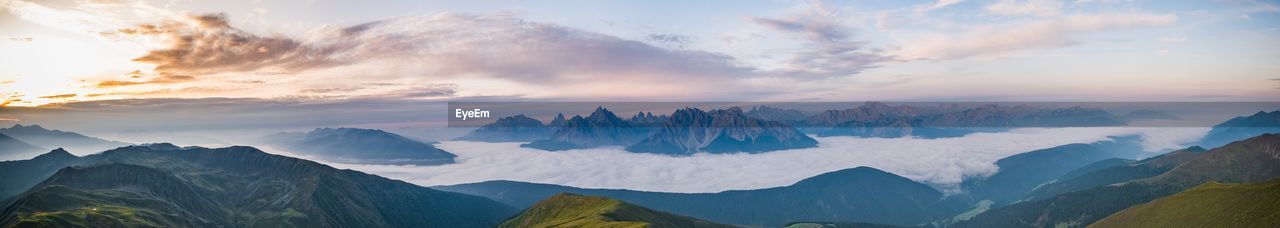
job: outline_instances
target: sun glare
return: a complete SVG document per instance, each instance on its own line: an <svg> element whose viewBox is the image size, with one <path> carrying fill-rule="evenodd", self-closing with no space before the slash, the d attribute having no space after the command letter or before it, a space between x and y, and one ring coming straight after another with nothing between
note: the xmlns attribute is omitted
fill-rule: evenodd
<svg viewBox="0 0 1280 228"><path fill-rule="evenodd" d="M33 37L28 41L0 42L0 63L0 83L0 89L10 101L14 98L22 99L8 105L31 106L74 100L83 100L84 94L92 92L92 84L101 79L126 77L121 73L138 64L119 60L129 59L116 51L102 45L95 45L93 40L70 39L50 36ZM77 94L77 96L66 96L66 94Z"/></svg>

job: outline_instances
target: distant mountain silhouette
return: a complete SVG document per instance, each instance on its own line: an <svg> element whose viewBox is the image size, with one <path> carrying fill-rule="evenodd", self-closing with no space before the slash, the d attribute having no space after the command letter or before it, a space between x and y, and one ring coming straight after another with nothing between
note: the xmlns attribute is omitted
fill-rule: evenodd
<svg viewBox="0 0 1280 228"><path fill-rule="evenodd" d="M1253 137L1267 133L1280 133L1280 110L1269 112L1258 112L1249 116L1236 117L1214 126L1201 141L1198 145L1211 148L1221 146L1228 143Z"/></svg>
<svg viewBox="0 0 1280 228"><path fill-rule="evenodd" d="M713 223L689 217L662 212L599 196L585 196L567 193L561 193L550 197L526 209L517 216L506 221L498 226L503 228L534 227L625 227L710 228L720 227L729 228L734 226Z"/></svg>
<svg viewBox="0 0 1280 228"><path fill-rule="evenodd" d="M718 153L746 152L754 153L788 149L815 147L818 142L796 129L781 123L747 117L738 107L721 110L704 111L694 108L678 109L661 128L647 138L626 148L628 151L637 152L682 155L687 155L699 152Z"/></svg>
<svg viewBox="0 0 1280 228"><path fill-rule="evenodd" d="M1164 112L1154 110L1146 109L1141 109L1132 111L1124 115L1120 116L1123 119L1128 121L1149 120L1180 120L1181 118L1177 116Z"/></svg>
<svg viewBox="0 0 1280 228"><path fill-rule="evenodd" d="M123 146L131 145L129 143L107 140L83 135L79 133L47 129L39 125L31 125L27 126L16 124L8 128L0 128L0 133L20 140L30 144L46 148L64 148L71 151L76 151L80 153L92 153Z"/></svg>
<svg viewBox="0 0 1280 228"><path fill-rule="evenodd" d="M494 122L483 126L458 139L466 141L497 142L528 142L541 139L546 139L554 132L555 128L544 125L541 121L522 115L513 116L500 118Z"/></svg>
<svg viewBox="0 0 1280 228"><path fill-rule="evenodd" d="M345 163L372 164L396 164L435 165L453 163L453 159L456 155L437 148L430 144L380 130L372 129L344 128L320 128L307 132L290 132L274 134L264 137L261 141L269 145L281 147L295 153L314 156L322 160Z"/></svg>
<svg viewBox="0 0 1280 228"><path fill-rule="evenodd" d="M907 105L893 106L878 102L868 102L858 107L844 110L828 110L802 120L796 125L822 136L846 136L891 138L910 136L928 138L960 137L969 133L1001 131L1011 128L1030 127L1077 127L1118 126L1126 124L1125 120L1101 109L1081 107L1053 108L1045 108L1026 105L1006 106L992 104L966 108L954 105L923 106L919 107Z"/></svg>
<svg viewBox="0 0 1280 228"><path fill-rule="evenodd" d="M900 119L942 113L943 111L938 109L917 107L906 105L892 106L879 102L867 102L862 105L851 109L839 110L828 110L809 117L804 120L802 125L808 127L829 127L852 121L865 122L874 122L889 119Z"/></svg>
<svg viewBox="0 0 1280 228"><path fill-rule="evenodd" d="M957 211L963 207L945 204L942 193L928 186L903 177L868 167L857 167L828 173L805 179L790 186L751 190L737 190L714 193L666 193L623 190L585 189L554 185L506 181L495 181L449 186L438 186L432 188L487 197L517 207L527 207L541 200L562 192L609 197L649 208L695 217L721 223L754 226L780 226L797 221L851 221L890 224L921 224Z"/></svg>
<svg viewBox="0 0 1280 228"><path fill-rule="evenodd" d="M47 149L36 146L0 133L0 161L15 159L22 159L30 154L37 153L41 151L46 151Z"/></svg>
<svg viewBox="0 0 1280 228"><path fill-rule="evenodd" d="M748 117L765 120L776 121L784 123L792 123L796 121L800 121L809 117L806 114L798 110L778 108L774 107L761 105L762 106L755 106L745 113Z"/></svg>
<svg viewBox="0 0 1280 228"><path fill-rule="evenodd" d="M163 144L156 146L129 146L75 159L78 165L62 168L45 180L11 201L0 212L0 226L95 226L108 227L131 226L189 227L490 227L516 212L512 208L483 198L435 190L350 170L340 170L314 162L265 153L252 147L238 146L214 149L194 147L180 148Z"/></svg>

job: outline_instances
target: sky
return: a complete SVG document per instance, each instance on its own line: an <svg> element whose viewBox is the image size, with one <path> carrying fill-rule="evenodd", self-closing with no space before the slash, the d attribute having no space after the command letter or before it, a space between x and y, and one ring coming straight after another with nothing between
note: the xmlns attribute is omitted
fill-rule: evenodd
<svg viewBox="0 0 1280 228"><path fill-rule="evenodd" d="M247 98L273 101L448 100L484 98L560 100L761 101L935 100L1104 101L1274 101L1280 91L1280 5L1275 1L1233 0L1187 1L1099 0L785 1L376 1L130 1L102 0L46 1L0 0L0 91L5 106L64 106L75 102L165 98Z"/></svg>

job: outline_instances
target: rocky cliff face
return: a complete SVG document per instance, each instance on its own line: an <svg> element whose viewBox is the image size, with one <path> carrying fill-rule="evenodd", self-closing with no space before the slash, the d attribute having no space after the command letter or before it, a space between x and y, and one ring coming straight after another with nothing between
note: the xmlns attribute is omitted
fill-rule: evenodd
<svg viewBox="0 0 1280 228"><path fill-rule="evenodd" d="M547 126L556 128L565 126L567 123L566 117L561 113L559 113L552 121L547 124Z"/></svg>
<svg viewBox="0 0 1280 228"><path fill-rule="evenodd" d="M630 123L635 126L648 127L656 127L660 126L667 121L671 117L664 115L655 115L651 112L640 112L626 120Z"/></svg>
<svg viewBox="0 0 1280 228"><path fill-rule="evenodd" d="M676 111L667 123L651 136L640 142L627 148L629 151L652 153L686 155L700 152L721 153L744 152L752 153L788 149L815 147L817 142L796 129L782 123L747 117L741 109L735 108L707 112L694 108L687 108Z"/></svg>
<svg viewBox="0 0 1280 228"><path fill-rule="evenodd" d="M553 151L561 150L587 148L602 146L624 146L633 144L648 135L648 130L642 127L634 126L603 107L598 107L592 114L586 117L576 116L565 121L564 126L559 129L548 139L534 141L520 146Z"/></svg>

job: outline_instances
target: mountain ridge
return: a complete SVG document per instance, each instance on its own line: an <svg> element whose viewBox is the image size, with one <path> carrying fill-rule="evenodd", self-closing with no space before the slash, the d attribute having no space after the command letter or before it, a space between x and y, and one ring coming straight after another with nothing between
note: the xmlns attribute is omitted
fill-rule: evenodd
<svg viewBox="0 0 1280 228"><path fill-rule="evenodd" d="M0 128L0 134L4 134L31 144L46 148L65 148L72 151L97 152L131 144L123 142L109 140L88 136L74 132L50 129L47 129L40 125L26 125L16 124L8 128Z"/></svg>
<svg viewBox="0 0 1280 228"><path fill-rule="evenodd" d="M161 144L153 147L133 146L119 148L80 158L79 165L62 168L50 177L13 200L0 215L0 224L12 225L22 223L48 224L59 221L81 221L89 217L72 216L87 208L108 208L107 212L122 212L117 214L100 214L107 217L133 213L138 224L158 224L162 226L303 226L310 227L333 226L397 227L446 226L480 227L496 225L504 218L514 213L514 209L484 198L440 191L350 170L340 170L315 162L266 153L251 147L239 146L212 149L197 147L179 148ZM168 217L165 212L191 212ZM36 219L43 215L57 216L49 219Z"/></svg>
<svg viewBox="0 0 1280 228"><path fill-rule="evenodd" d="M780 226L797 221L853 221L905 225L921 224L962 209L963 205L951 205L943 201L943 193L928 186L894 174L868 167L857 167L817 175L787 186L749 190L735 190L712 193L671 193L600 189L585 189L564 186L507 181L493 181L447 186L436 186L432 188L487 197L514 207L527 207L540 200L561 192L609 197L645 207L720 223L753 226Z"/></svg>

